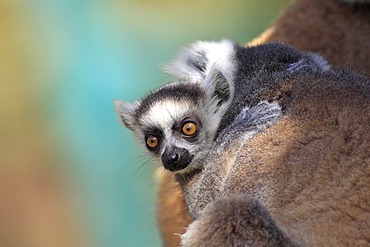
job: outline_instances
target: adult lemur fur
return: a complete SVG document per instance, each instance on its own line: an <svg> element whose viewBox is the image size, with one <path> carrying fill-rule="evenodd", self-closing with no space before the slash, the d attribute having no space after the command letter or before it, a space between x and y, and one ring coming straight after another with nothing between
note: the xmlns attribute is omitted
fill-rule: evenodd
<svg viewBox="0 0 370 247"><path fill-rule="evenodd" d="M315 54L303 53L290 47L276 43L244 48L226 39L220 42L199 42L182 51L176 60L166 70L179 79L150 93L141 101L134 103L116 102L116 107L126 127L134 131L140 143L144 143L151 154L159 158L166 169L177 173L176 177L182 188L189 211L195 221L191 224L182 238L182 246L337 246L360 245L368 242L370 234L370 187L370 81L364 76L350 71L330 69L325 60Z"/></svg>

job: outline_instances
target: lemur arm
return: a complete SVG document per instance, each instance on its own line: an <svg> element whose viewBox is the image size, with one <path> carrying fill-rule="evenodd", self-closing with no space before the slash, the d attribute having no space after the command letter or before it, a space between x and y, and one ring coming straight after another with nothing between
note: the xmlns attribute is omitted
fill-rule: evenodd
<svg viewBox="0 0 370 247"><path fill-rule="evenodd" d="M201 213L197 220L190 224L186 232L181 238L181 246L186 247L190 247L194 246L201 247L216 246L220 247L237 246L298 246L294 241L289 238L276 224L264 206L257 200L245 195L238 195L216 200L208 205Z"/></svg>

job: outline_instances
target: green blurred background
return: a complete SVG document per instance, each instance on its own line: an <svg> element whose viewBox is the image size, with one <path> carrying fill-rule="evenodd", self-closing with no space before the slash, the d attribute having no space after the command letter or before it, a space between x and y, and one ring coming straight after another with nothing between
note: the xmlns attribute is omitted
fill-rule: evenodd
<svg viewBox="0 0 370 247"><path fill-rule="evenodd" d="M113 108L113 99L136 100L150 90L171 79L160 70L160 66L169 62L179 48L198 39L215 40L230 38L242 43L248 42L268 27L289 0L262 1L252 0L211 1L87 0L0 0L0 200L0 219L5 227L0 227L0 246L161 246L154 216L155 195L154 164L146 164L130 133L120 125Z"/></svg>

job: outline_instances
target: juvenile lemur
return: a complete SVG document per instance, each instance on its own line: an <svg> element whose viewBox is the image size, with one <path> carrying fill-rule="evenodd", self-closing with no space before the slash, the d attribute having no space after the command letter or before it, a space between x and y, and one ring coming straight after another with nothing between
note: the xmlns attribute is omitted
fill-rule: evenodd
<svg viewBox="0 0 370 247"><path fill-rule="evenodd" d="M370 81L364 76L350 71L333 69L318 55L302 52L285 45L273 43L252 47L242 47L228 40L217 42L198 42L183 50L177 58L166 70L178 79L150 93L140 101L133 103L116 101L116 108L125 126L132 130L151 155L157 157L166 169L176 173L176 178L182 188L189 211L194 219L182 237L182 246L365 246L370 244L370 124Z"/></svg>
<svg viewBox="0 0 370 247"><path fill-rule="evenodd" d="M135 132L139 142L144 144L149 152L160 159L164 167L172 172L187 173L197 169L202 169L207 158L210 149L220 133L227 127L236 125L240 122L250 122L251 131L255 132L266 127L281 114L281 108L276 101L265 96L266 92L276 89L275 81L282 77L290 76L298 71L323 71L329 68L325 60L315 54L305 54L286 46L277 43L248 48L242 47L229 40L224 40L218 43L210 42L199 42L184 50L173 63L165 69L179 80L170 83L150 93L140 101L132 103L116 101L116 109L126 127Z"/></svg>

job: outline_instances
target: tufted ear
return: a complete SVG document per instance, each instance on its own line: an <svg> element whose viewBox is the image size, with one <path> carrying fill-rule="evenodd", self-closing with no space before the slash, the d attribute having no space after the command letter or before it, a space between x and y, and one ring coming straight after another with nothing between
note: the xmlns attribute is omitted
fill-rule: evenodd
<svg viewBox="0 0 370 247"><path fill-rule="evenodd" d="M164 67L164 71L169 74L174 76L178 79L186 79L192 82L198 82L205 78L210 72L213 65L217 64L220 69L225 73L228 71L233 71L235 66L234 63L234 59L236 47L235 43L226 39L218 42L209 42L199 41L194 43L188 47L182 49L174 60L168 65Z"/></svg>
<svg viewBox="0 0 370 247"><path fill-rule="evenodd" d="M135 103L124 102L119 100L114 100L115 110L119 116L123 123L125 127L133 131L134 131L135 121L134 115L136 110L137 110L139 104L135 102Z"/></svg>
<svg viewBox="0 0 370 247"><path fill-rule="evenodd" d="M217 108L221 107L224 103L228 102L231 97L231 86L229 82L226 78L221 71L213 67L210 71L210 73L205 77L203 85L204 85L208 100L215 102Z"/></svg>

